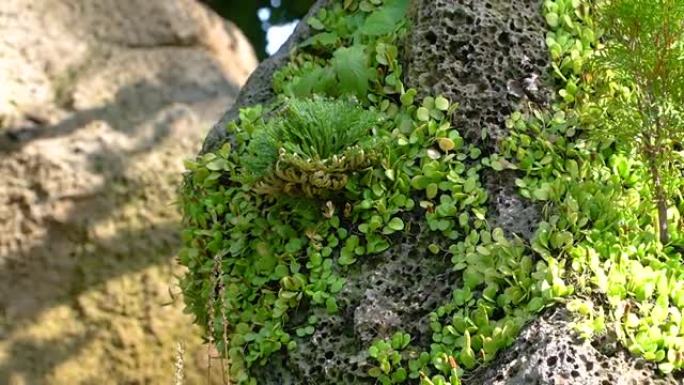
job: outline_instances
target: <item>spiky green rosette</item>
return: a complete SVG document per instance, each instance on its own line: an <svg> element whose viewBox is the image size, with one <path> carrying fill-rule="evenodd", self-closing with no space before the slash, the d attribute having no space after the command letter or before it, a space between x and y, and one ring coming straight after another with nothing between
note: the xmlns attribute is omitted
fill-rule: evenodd
<svg viewBox="0 0 684 385"><path fill-rule="evenodd" d="M346 187L349 177L349 173L370 167L378 158L378 142L373 135L373 128L380 116L370 111L364 110L352 101L334 100L316 98L302 100L296 99L289 101L281 112L264 124L258 125L242 162L248 174L246 179L252 183L256 192L265 194L276 195L283 193L290 195L302 195L309 197L326 198Z"/></svg>

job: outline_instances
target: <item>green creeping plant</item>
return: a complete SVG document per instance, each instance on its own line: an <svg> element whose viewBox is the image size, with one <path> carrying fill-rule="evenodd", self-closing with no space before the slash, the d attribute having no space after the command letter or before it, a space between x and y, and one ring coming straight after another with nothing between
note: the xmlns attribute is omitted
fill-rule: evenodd
<svg viewBox="0 0 684 385"><path fill-rule="evenodd" d="M315 33L292 54L290 62L274 74L273 87L279 99L274 105L245 107L228 129L236 141L188 163L180 200L184 215L183 248L178 259L189 270L181 281L187 308L230 364L231 379L240 384L257 384L252 371L267 364L271 354L292 352L317 333L320 312L340 313L347 273L366 258L390 250L395 237L422 231L433 239L427 248L433 257L446 259L458 276L452 294L429 314L429 345L418 345L421 339L396 329L363 348L365 381L383 384L459 385L462 374L487 364L514 342L521 328L547 306L564 303L575 316L576 330L587 338L610 331L634 354L656 362L664 373L684 368L684 269L682 265L684 235L682 218L684 177L667 179L672 198L670 221L670 242L662 245L654 234L654 209L648 169L625 142L596 138L592 106L604 103L587 68L605 36L594 21L598 9L588 0L545 0L542 11L550 28L546 37L558 98L546 111L513 112L506 124L510 132L497 153L485 154L451 126L450 115L459 106L438 95L417 100L417 90L403 87L399 44L410 28L405 16L407 0L335 0L308 21ZM542 206L542 219L530 241L523 240L490 225L487 192L482 183L482 171L515 173L519 195ZM682 166L684 158L672 161Z"/></svg>

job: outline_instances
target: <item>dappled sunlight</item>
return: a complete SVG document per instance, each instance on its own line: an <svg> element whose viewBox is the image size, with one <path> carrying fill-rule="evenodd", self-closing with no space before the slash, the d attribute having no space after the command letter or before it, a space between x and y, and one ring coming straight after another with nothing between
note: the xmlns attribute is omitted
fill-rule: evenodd
<svg viewBox="0 0 684 385"><path fill-rule="evenodd" d="M4 3L0 18L0 30L10 43L0 38L0 80L21 98L0 101L0 231L0 385L145 384L173 383L178 343L184 345L184 375L189 384L222 384L222 371L187 314L176 279L182 272L175 259L180 243L180 216L175 202L184 159L198 151L202 137L233 100L257 60L241 32L195 1L98 2L55 0L14 0ZM3 53L11 52L17 71L6 71ZM41 99L24 98L22 87L39 90ZM10 13L22 15L6 21L5 5ZM41 76L21 76L30 69Z"/></svg>

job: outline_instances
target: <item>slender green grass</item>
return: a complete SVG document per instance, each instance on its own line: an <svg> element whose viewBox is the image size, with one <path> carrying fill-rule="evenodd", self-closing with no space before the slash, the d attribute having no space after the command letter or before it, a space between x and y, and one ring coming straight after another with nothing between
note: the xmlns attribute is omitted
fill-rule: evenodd
<svg viewBox="0 0 684 385"><path fill-rule="evenodd" d="M372 128L378 121L378 115L361 107L352 101L315 98L301 100L297 99L289 101L282 112L272 118L262 127L258 129L248 146L247 153L241 163L250 176L256 179L269 175L280 157L296 157L305 161L324 164L334 156L342 156L351 146L369 150L373 144Z"/></svg>

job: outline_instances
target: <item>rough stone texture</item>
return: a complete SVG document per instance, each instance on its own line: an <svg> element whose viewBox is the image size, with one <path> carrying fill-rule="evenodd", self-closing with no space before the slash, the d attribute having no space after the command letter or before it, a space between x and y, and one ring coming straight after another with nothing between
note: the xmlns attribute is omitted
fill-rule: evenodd
<svg viewBox="0 0 684 385"><path fill-rule="evenodd" d="M579 338L569 327L570 317L566 310L552 310L545 312L542 316L523 329L514 346L504 352L488 367L473 372L464 382L469 385L586 385L674 385L682 383L681 378L677 379L673 375L663 376L655 375L655 365L644 360L633 357L607 336L593 343Z"/></svg>
<svg viewBox="0 0 684 385"><path fill-rule="evenodd" d="M493 0L422 0L414 2L414 28L407 45L407 67L406 84L419 90L424 94L442 94L459 103L460 107L454 117L454 124L465 132L471 140L479 140L484 129L495 139L486 141L484 145L492 145L505 133L504 121L524 98L542 102L549 96L542 92L532 92L530 84L527 88L525 80L543 76L549 67L547 50L545 44L545 23L540 12L541 0L513 0L509 1Z"/></svg>
<svg viewBox="0 0 684 385"><path fill-rule="evenodd" d="M540 13L541 0L413 0L411 16L414 30L407 42L403 60L406 70L405 83L418 89L423 95L442 93L463 106L453 122L473 141L479 141L487 151L496 148L498 139L506 135L504 120L511 111L532 104L547 104L551 94L544 84L549 66L544 42L545 26ZM402 218L414 235L401 239L393 239L391 248L383 254L358 260L345 275L348 285L338 298L341 313L332 317L319 310L313 310L320 320L313 337L297 338L298 351L272 355L265 366L253 368L253 373L262 385L366 384L376 382L365 376L369 361L364 352L373 339L387 337L400 328L413 334L415 344L429 350L431 334L426 326L425 316L449 296L452 289L459 285L459 276L450 271L449 257L445 254L432 255L425 250L430 242L448 242L420 237L420 218ZM568 327L571 321L550 310L527 327L516 342L486 369L474 373L464 384L552 385L575 384L585 385L646 384L646 377L654 384L677 383L671 378L660 379L654 368L616 348L612 352L600 351L578 339ZM509 232L529 239L539 218L539 209L514 193L514 173L485 175L494 222ZM236 118L238 109L251 103L272 101L270 74L287 60L287 53L296 43L308 37L308 27L301 25L277 56L263 63L250 79L234 105L214 128L205 141L204 150L211 150L226 141L225 124ZM302 323L309 309L304 305L301 312L293 315L289 328ZM485 127L490 136L482 142L481 133ZM319 1L313 9L317 9L326 2Z"/></svg>
<svg viewBox="0 0 684 385"><path fill-rule="evenodd" d="M186 384L222 383L220 371L214 370L211 382L206 379L208 352L190 318L182 313L183 305L174 277L182 272L172 261L179 243L180 220L174 201L184 158L193 156L203 135L233 100L256 61L249 44L233 25L228 24L193 0L2 0L0 7L0 385L173 384L176 344L184 343Z"/></svg>
<svg viewBox="0 0 684 385"><path fill-rule="evenodd" d="M367 382L368 358L364 352L375 339L389 337L398 330L409 332L414 338L414 342L422 346L429 346L431 335L426 315L451 295L452 288L458 281L458 277L450 271L450 257L435 258L427 249L428 244L440 241L436 239L423 239L417 219L404 218L414 224L414 232L394 241L395 246L388 251L379 255L367 257L352 270L344 273L349 278L343 291L339 296L339 304L344 310L338 315L331 316L321 309L315 312L321 321L312 337L296 338L298 349L287 357L281 356L268 363L268 369L278 368L279 372L257 369L254 374L266 384L346 384ZM286 377L281 372L289 372Z"/></svg>
<svg viewBox="0 0 684 385"><path fill-rule="evenodd" d="M528 240L531 239L536 229L540 216L540 206L517 194L516 191L515 180L517 176L513 171L495 172L488 170L484 175L484 182L489 194L489 200L488 204L491 215L491 226L496 227L500 227L510 234L514 234Z"/></svg>

